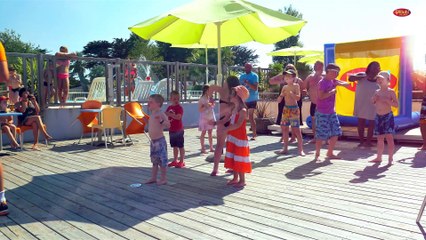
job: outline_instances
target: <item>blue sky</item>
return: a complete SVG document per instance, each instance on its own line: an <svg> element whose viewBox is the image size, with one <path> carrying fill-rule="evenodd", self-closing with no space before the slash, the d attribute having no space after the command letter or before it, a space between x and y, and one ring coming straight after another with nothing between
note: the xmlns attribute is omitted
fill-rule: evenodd
<svg viewBox="0 0 426 240"><path fill-rule="evenodd" d="M37 44L53 53L57 50L60 45L66 45L72 51L81 51L84 45L93 40L106 40L110 41L114 38L127 38L130 33L128 27L152 17L162 14L191 0L0 0L0 30L11 29L20 34L23 40ZM252 0L252 2L277 10L290 5L302 13L304 19L309 22L301 31L301 40L305 47L322 50L324 43L348 42L354 41L405 35L416 35L414 63L416 67L422 67L425 62L426 44L426 0L288 0L284 1L272 0ZM273 50L273 46L254 43L244 45L257 50L260 57L260 66L266 66L271 62L271 58L265 54ZM412 11L410 16L403 18L394 16L392 11L398 8L406 8Z"/></svg>

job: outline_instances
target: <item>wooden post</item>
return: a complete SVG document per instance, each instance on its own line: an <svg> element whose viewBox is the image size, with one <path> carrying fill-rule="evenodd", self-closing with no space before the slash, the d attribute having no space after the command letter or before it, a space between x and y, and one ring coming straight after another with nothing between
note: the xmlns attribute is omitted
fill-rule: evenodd
<svg viewBox="0 0 426 240"><path fill-rule="evenodd" d="M425 197L422 204L420 209L419 212L416 222L419 223L422 215L423 215L424 210L426 206L426 195Z"/></svg>
<svg viewBox="0 0 426 240"><path fill-rule="evenodd" d="M42 54L38 54L37 57L37 81L38 79L37 86L38 86L37 89L38 102L42 104L41 105L43 109L46 108L46 103L44 102L43 91L43 86L44 88L43 81L44 76L43 72L44 66L44 61L43 56ZM49 87L47 87L46 92L48 88ZM35 87L35 84L34 85Z"/></svg>

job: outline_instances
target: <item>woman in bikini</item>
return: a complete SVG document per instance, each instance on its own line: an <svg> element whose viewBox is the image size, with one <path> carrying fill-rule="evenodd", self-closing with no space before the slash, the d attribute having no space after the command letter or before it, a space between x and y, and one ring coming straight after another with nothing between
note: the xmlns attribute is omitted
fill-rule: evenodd
<svg viewBox="0 0 426 240"><path fill-rule="evenodd" d="M211 93L217 92L220 96L219 115L220 116L218 121L213 123L217 126L217 141L215 150L214 155L214 163L213 170L210 176L216 176L218 173L218 169L220 160L223 153L223 149L225 145L227 134L223 129L229 125L231 118L231 113L234 106L230 100L232 89L240 84L238 77L234 76L229 76L226 80L223 86L214 85L210 86L209 91Z"/></svg>
<svg viewBox="0 0 426 240"><path fill-rule="evenodd" d="M57 77L58 95L61 107L63 107L65 104L68 97L69 89L69 74L70 58L78 56L75 54L77 53L68 53L68 48L64 46L60 46L60 51L55 54L56 58L57 72Z"/></svg>
<svg viewBox="0 0 426 240"><path fill-rule="evenodd" d="M10 104L14 104L19 101L19 96L18 94L19 90L22 86L22 84L21 75L17 73L15 68L11 67L9 67L9 98Z"/></svg>
<svg viewBox="0 0 426 240"><path fill-rule="evenodd" d="M54 66L53 61L49 59L44 70L43 76L44 74L43 89L43 101L42 106L46 106L46 108L48 104L50 99L54 96L56 92L53 86L54 72Z"/></svg>
<svg viewBox="0 0 426 240"><path fill-rule="evenodd" d="M23 113L18 117L19 125L26 126L32 126L34 139L34 143L32 149L38 150L37 146L38 142L38 133L40 129L44 136L48 141L53 138L47 133L40 115L39 116L40 109L38 104L34 96L29 94L28 90L25 88L21 88L19 91L19 95L21 100L15 104L15 111Z"/></svg>

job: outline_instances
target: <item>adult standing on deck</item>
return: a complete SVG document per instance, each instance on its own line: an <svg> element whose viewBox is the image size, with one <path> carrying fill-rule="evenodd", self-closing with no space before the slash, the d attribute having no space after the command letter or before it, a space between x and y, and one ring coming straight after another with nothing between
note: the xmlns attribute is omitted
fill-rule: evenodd
<svg viewBox="0 0 426 240"><path fill-rule="evenodd" d="M226 80L223 86L215 85L211 85L209 89L209 93L211 94L215 92L219 93L220 98L219 99L219 116L217 121L212 121L212 125L217 125L217 139L213 162L214 162L213 170L210 176L216 176L218 173L218 169L220 160L223 153L223 149L225 145L227 134L224 130L230 123L231 119L231 113L234 106L232 102L230 101L231 97L232 88L240 85L238 77L234 76L229 76Z"/></svg>
<svg viewBox="0 0 426 240"><path fill-rule="evenodd" d="M311 102L310 107L310 115L312 119L312 127L314 139L313 137L312 142L315 142L315 130L316 132L315 115L316 107L318 95L318 84L321 79L322 81L322 75L324 66L323 62L319 61L316 61L314 65L314 73L311 74L305 79L304 84L309 96Z"/></svg>
<svg viewBox="0 0 426 240"><path fill-rule="evenodd" d="M259 79L257 74L253 72L252 71L252 65L248 63L246 63L244 67L245 69L245 74L241 75L239 80L241 85L245 86L249 91L249 96L245 102L248 109L248 113L250 124L251 129L253 133L252 138L249 140L255 140L257 136L256 129L256 124L254 120L254 110L255 112L257 106L257 102L259 99L259 94L258 89Z"/></svg>
<svg viewBox="0 0 426 240"><path fill-rule="evenodd" d="M373 135L375 124L376 109L374 105L371 100L376 91L379 87L376 81L376 77L381 70L379 62L373 61L367 67L365 74L363 73L356 74L349 77L350 82L357 81L355 96L354 116L358 117L358 124L357 128L360 141L359 146L371 147L373 143L371 143ZM364 139L364 132L367 121L368 119L368 130L366 139Z"/></svg>
<svg viewBox="0 0 426 240"><path fill-rule="evenodd" d="M59 50L60 51L55 54L56 58L57 72L57 77L58 95L61 107L63 107L65 104L68 97L69 91L69 76L70 58L78 56L75 54L77 53L68 53L68 51L67 47L63 46L61 46Z"/></svg>
<svg viewBox="0 0 426 240"><path fill-rule="evenodd" d="M0 83L4 83L8 84L9 76L8 66L7 62L6 53L3 45L1 41L0 43ZM8 208L6 200L5 193L3 175L3 167L1 161L0 163L0 216L3 216L8 215Z"/></svg>

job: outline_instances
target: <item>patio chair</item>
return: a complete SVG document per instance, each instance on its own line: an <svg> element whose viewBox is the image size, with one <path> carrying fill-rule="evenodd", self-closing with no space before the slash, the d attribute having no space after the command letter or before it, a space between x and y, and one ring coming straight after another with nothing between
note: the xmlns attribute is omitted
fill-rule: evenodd
<svg viewBox="0 0 426 240"><path fill-rule="evenodd" d="M105 102L106 100L106 81L105 77L96 77L98 78L94 78L91 84L88 95L87 100L97 100L101 102Z"/></svg>
<svg viewBox="0 0 426 240"><path fill-rule="evenodd" d="M150 92L150 94L158 94L162 95L166 100L167 98L168 93L167 90L167 78L164 78L155 84L152 88ZM170 84L170 88L172 87Z"/></svg>
<svg viewBox="0 0 426 240"><path fill-rule="evenodd" d="M111 130L110 131L110 138L112 143L112 139L113 129L118 129L122 132L123 138L124 139L125 138L123 128L123 121L121 121L121 114L122 108L120 107L107 107L102 110L101 115L101 122L100 124L96 124L92 126L91 136L92 146L93 144L93 134L95 129L103 130L105 143L105 148L107 148L107 144L108 140L106 132L107 129ZM125 146L126 145L126 141L123 141Z"/></svg>
<svg viewBox="0 0 426 240"><path fill-rule="evenodd" d="M20 125L19 124L16 128L16 133L19 137L19 141L21 150L23 150L24 136L24 134L25 132L33 129L32 126ZM48 141L49 140L45 139L45 145L48 146ZM41 130L40 128L37 134L41 135L40 134ZM43 128L46 129L46 125L44 124L43 123Z"/></svg>
<svg viewBox="0 0 426 240"><path fill-rule="evenodd" d="M80 139L78 142L78 144L80 143L84 135L84 134L91 133L92 127L94 125L98 124L98 118L97 118L99 114L95 112L80 112L79 116L75 119L79 120L82 126L82 131ZM102 105L101 101L95 100L89 100L85 102L81 105L81 109L101 109ZM99 129L95 129L96 132Z"/></svg>
<svg viewBox="0 0 426 240"><path fill-rule="evenodd" d="M151 88L153 87L154 83L153 81L144 81L139 78L137 79L135 79L135 89L132 95L131 99L134 101L139 101L139 102L148 100L149 97L151 92Z"/></svg>
<svg viewBox="0 0 426 240"><path fill-rule="evenodd" d="M132 119L131 121L128 125L125 130L125 133L130 139L132 142L130 135L143 133L148 139L150 142L150 137L146 134L145 129L149 119L149 115L146 114L143 110L141 105L137 102L129 102L124 105L124 109L127 115Z"/></svg>

